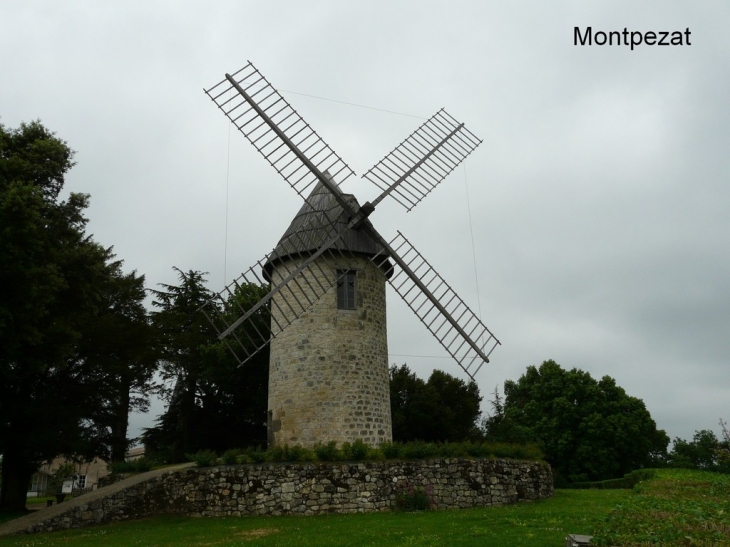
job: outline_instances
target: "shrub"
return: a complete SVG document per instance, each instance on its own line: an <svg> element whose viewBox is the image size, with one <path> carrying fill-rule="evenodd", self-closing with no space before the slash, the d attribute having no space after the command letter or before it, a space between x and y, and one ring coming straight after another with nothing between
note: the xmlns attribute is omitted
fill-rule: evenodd
<svg viewBox="0 0 730 547"><path fill-rule="evenodd" d="M111 473L114 474L130 473L134 472L133 462L123 461L115 462L110 463L108 467Z"/></svg>
<svg viewBox="0 0 730 547"><path fill-rule="evenodd" d="M326 444L318 444L314 447L314 451L318 460L323 461L336 461L342 459L342 453L338 450L336 445L336 441L331 441Z"/></svg>
<svg viewBox="0 0 730 547"><path fill-rule="evenodd" d="M155 462L149 458L143 457L136 460L114 462L109 465L109 469L112 474L135 473L147 472L147 471L151 470Z"/></svg>
<svg viewBox="0 0 730 547"><path fill-rule="evenodd" d="M241 453L243 454L239 454L236 458L236 463L239 464L247 464L254 463L253 459L247 454L249 453Z"/></svg>
<svg viewBox="0 0 730 547"><path fill-rule="evenodd" d="M469 456L479 458L488 457L493 451L488 446L481 443L468 443L465 448Z"/></svg>
<svg viewBox="0 0 730 547"><path fill-rule="evenodd" d="M248 448L245 453L245 454L252 462L257 463L262 463L266 461L267 457L267 452L263 450L260 446L253 448Z"/></svg>
<svg viewBox="0 0 730 547"><path fill-rule="evenodd" d="M215 464L217 460L217 456L216 453L210 450L202 450L194 454L190 454L186 455L189 460L196 462L198 467L209 467Z"/></svg>
<svg viewBox="0 0 730 547"><path fill-rule="evenodd" d="M316 459L316 456L313 450L304 448L300 445L296 445L291 448L290 447L288 456L287 461L312 461Z"/></svg>
<svg viewBox="0 0 730 547"><path fill-rule="evenodd" d="M651 479L656 476L656 471L651 469L640 469L628 473L622 478L599 481L578 482L561 485L561 487L572 489L631 489L642 481Z"/></svg>
<svg viewBox="0 0 730 547"><path fill-rule="evenodd" d="M268 452L270 461L281 462L311 461L315 459L315 453L311 450L304 448L300 445L296 445L290 448L286 443L284 446L275 447Z"/></svg>
<svg viewBox="0 0 730 547"><path fill-rule="evenodd" d="M146 472L151 470L154 464L152 460L145 457L140 458L132 461L133 466L136 472Z"/></svg>
<svg viewBox="0 0 730 547"><path fill-rule="evenodd" d="M360 439L356 439L352 444L345 442L342 446L342 454L346 459L359 461L367 458L369 454L369 447Z"/></svg>
<svg viewBox="0 0 730 547"><path fill-rule="evenodd" d="M437 446L438 455L445 458L464 457L469 455L469 449L473 443L468 442L458 443L449 443L447 442Z"/></svg>
<svg viewBox="0 0 730 547"><path fill-rule="evenodd" d="M319 443L310 450L299 445L292 446L284 445L265 450L260 447L243 449L230 449L223 453L220 460L227 465L249 463L280 462L303 462L316 460L326 462L348 460L417 459L467 457L481 458L490 457L535 460L542 460L543 456L536 445L524 445L504 443L483 443L467 441L459 443L426 443L422 441L382 443L379 448L371 448L360 439L356 439L353 443L346 442L338 449L336 440L325 444ZM200 466L213 465L216 457L208 455L208 451L202 451L197 454L187 455L189 459L198 462ZM129 467L131 462L121 462L118 471L115 463L114 472L132 472L149 470ZM153 462L148 460L150 467Z"/></svg>
<svg viewBox="0 0 730 547"><path fill-rule="evenodd" d="M401 457L401 447L400 443L383 443L380 445L380 449L383 455L386 459L397 459Z"/></svg>
<svg viewBox="0 0 730 547"><path fill-rule="evenodd" d="M623 477L633 482L632 487L639 482L646 480L649 480L656 477L656 471L652 469L638 469L627 474Z"/></svg>
<svg viewBox="0 0 730 547"><path fill-rule="evenodd" d="M494 443L496 444L489 445L491 454L499 458L521 459L532 460L541 460L545 457L542 452L536 444L523 444L501 443Z"/></svg>
<svg viewBox="0 0 730 547"><path fill-rule="evenodd" d="M436 506L432 497L432 490L431 486L417 487L409 483L406 487L399 490L396 494L396 509L402 511L410 512L417 511L426 511Z"/></svg>
<svg viewBox="0 0 730 547"><path fill-rule="evenodd" d="M227 465L233 465L238 463L238 456L242 454L243 450L234 448L235 449L230 449L225 451L222 456L223 463Z"/></svg>
<svg viewBox="0 0 730 547"><path fill-rule="evenodd" d="M287 457L289 449L288 444L283 446L277 446L268 450L266 457L267 460L276 462L287 461Z"/></svg>
<svg viewBox="0 0 730 547"><path fill-rule="evenodd" d="M438 455L438 450L436 445L419 441L415 441L406 444L403 449L402 453L405 458L412 459L424 459Z"/></svg>

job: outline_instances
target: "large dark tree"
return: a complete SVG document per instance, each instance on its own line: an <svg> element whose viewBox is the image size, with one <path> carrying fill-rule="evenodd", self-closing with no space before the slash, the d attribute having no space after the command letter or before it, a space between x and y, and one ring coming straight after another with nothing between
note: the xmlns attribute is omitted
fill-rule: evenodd
<svg viewBox="0 0 730 547"><path fill-rule="evenodd" d="M268 404L269 346L265 346L242 365L235 359L226 342L217 340L203 347L203 355L205 367L201 386L203 418L207 425L203 439L204 447L220 452L230 448L266 445L266 412ZM227 323L232 323L262 299L269 291L269 285L240 284L229 298L225 311L221 309L220 313L228 314ZM256 349L253 341L268 336L270 325L269 305L263 305L248 320L245 329L255 329L258 335L247 336L244 330L236 331L237 342L245 346L248 353L253 353Z"/></svg>
<svg viewBox="0 0 730 547"><path fill-rule="evenodd" d="M112 252L95 243L85 233L86 220L83 215L89 196L72 193L65 201L59 199L66 173L72 166L73 151L37 121L12 130L0 125L0 452L3 456L0 509L23 510L29 479L41 462L60 454L93 455L101 450L98 426L90 421L90 411L97 392L99 375L89 370L89 362L79 358L78 347L84 327L99 310L101 303L100 286L109 273L107 264Z"/></svg>
<svg viewBox="0 0 730 547"><path fill-rule="evenodd" d="M168 386L162 391L169 405L158 421L156 427L146 430L142 438L151 453L176 462L185 460L186 455L204 449L210 449L220 452L227 449L265 443L269 348L259 352L243 366L239 365L224 343L218 341L213 328L199 309L213 296L205 287L203 274L195 271L185 272L177 269L180 285L163 285L163 290L155 291L157 312L152 315L161 337L162 359L161 372ZM241 313L250 307L268 292L268 288L244 284L231 298L238 304L235 308ZM264 306L254 317L261 332L265 333L269 329L268 308ZM239 335L245 344L246 335Z"/></svg>
<svg viewBox="0 0 730 547"><path fill-rule="evenodd" d="M129 412L146 412L149 407L149 397L153 387L152 379L157 365L156 336L143 303L146 296L143 277L134 272L126 274L122 272L120 260L109 264L109 274L100 287L101 304L99 311L84 328L84 335L79 350L82 358L87 360L89 368L99 374L101 387L97 393L98 400L94 406L96 412L94 422L107 425L108 440L111 462L123 461L130 441L127 437Z"/></svg>
<svg viewBox="0 0 730 547"><path fill-rule="evenodd" d="M578 369L566 370L550 359L537 368L531 365L517 381L505 381L504 419L509 423L509 427L502 426L539 443L548 461L553 467L559 480L576 481L614 478L650 463L656 455L665 452L669 439L663 430L658 430L642 400L628 395L607 375L598 382L587 373Z"/></svg>
<svg viewBox="0 0 730 547"><path fill-rule="evenodd" d="M213 296L205 287L203 274L195 271L185 272L176 268L180 281L179 285L162 284L162 290L153 291L156 300L152 304L160 310L152 314L153 322L158 330L161 353L161 374L167 386L161 393L168 403L167 413L160 418L160 426L166 425L173 462L185 461L185 454L198 451L205 426L199 416L200 400L199 388L203 377L204 365L202 353L203 347L215 340L215 331L198 310ZM145 435L145 443L149 443L149 435Z"/></svg>
<svg viewBox="0 0 730 547"><path fill-rule="evenodd" d="M417 440L430 442L447 441L462 441L473 437L477 430L476 426L480 413L481 398L478 387L474 382L467 383L439 370L434 370L426 383L418 378L405 364L399 367L393 366L390 370L390 397L394 440L403 442Z"/></svg>
<svg viewBox="0 0 730 547"><path fill-rule="evenodd" d="M242 365L235 359L226 342L215 341L205 347L203 352L206 365L204 374L203 407L206 412L205 417L209 425L206 431L206 446L218 452L231 448L266 445L266 412L268 405L269 345L265 346ZM242 284L237 287L235 293L230 296L227 307L228 320L230 324L260 301L269 292L269 287L252 284ZM237 331L238 342L244 345L249 354L256 350L254 341L268 335L270 328L270 313L268 305L263 305L250 318L245 329L255 329L257 335L247 336L245 332Z"/></svg>

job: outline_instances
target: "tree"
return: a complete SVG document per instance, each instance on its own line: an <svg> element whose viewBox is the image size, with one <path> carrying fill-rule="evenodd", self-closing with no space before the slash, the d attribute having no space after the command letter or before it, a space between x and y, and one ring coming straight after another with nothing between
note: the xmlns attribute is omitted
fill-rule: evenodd
<svg viewBox="0 0 730 547"><path fill-rule="evenodd" d="M461 441L473 437L477 431L476 423L480 414L479 408L481 400L477 384L472 381L467 383L439 370L434 370L426 383L420 379L405 364L400 367L394 366L390 368L390 397L394 440L399 441L421 440L429 442L446 441Z"/></svg>
<svg viewBox="0 0 730 547"><path fill-rule="evenodd" d="M196 271L185 272L175 267L179 277L180 285L162 284L163 290L152 291L156 299L152 304L160 310L152 314L153 322L158 330L161 355L161 374L167 385L160 393L168 400L168 408L165 415L160 418L160 425L167 423L175 429L170 436L173 462L185 461L185 454L200 450L203 423L197 417L199 406L199 388L203 375L203 364L202 347L215 341L215 331L202 314L197 311L213 296L204 286L204 274Z"/></svg>
<svg viewBox="0 0 730 547"><path fill-rule="evenodd" d="M667 464L672 467L717 471L726 473L730 472L730 440L725 422L720 419L720 424L722 432L722 440L718 439L714 432L710 430L703 430L695 431L692 441L686 441L680 438L674 438L672 449L667 458Z"/></svg>
<svg viewBox="0 0 730 547"><path fill-rule="evenodd" d="M538 368L532 366L516 381L505 381L504 416L515 425L526 429L531 439L537 442L555 471L559 480L576 481L595 480L618 477L630 471L646 465L658 454L665 453L669 439L663 430L658 430L642 400L628 395L608 375L597 381L580 369L564 370L555 361L547 360Z"/></svg>
<svg viewBox="0 0 730 547"><path fill-rule="evenodd" d="M673 442L673 447L669 457L670 464L674 467L680 467L705 470L712 470L717 465L717 451L719 447L719 442L713 431L708 430L695 431L691 443L680 438L675 438Z"/></svg>
<svg viewBox="0 0 730 547"><path fill-rule="evenodd" d="M268 389L270 349L267 344L241 366L231 352L226 341L216 341L204 347L205 367L205 394L204 408L209 409L206 415L208 422L206 447L219 452L232 448L265 445L267 440L267 428ZM228 315L227 323L231 323L247 312L266 296L270 289L269 285L245 283L238 285L229 298L225 309L218 312ZM263 305L254 312L241 332L240 328L236 335L249 354L257 350L255 341L269 336L271 321L269 305ZM247 336L246 329L254 329L257 335Z"/></svg>
<svg viewBox="0 0 730 547"><path fill-rule="evenodd" d="M161 338L162 374L168 386L163 392L168 402L166 412L159 418L156 427L147 429L143 435L145 445L151 452L171 461L184 461L187 455L207 448L220 452L227 449L265 443L269 348L259 352L249 361L240 367L225 344L217 340L216 332L199 309L211 300L212 294L204 287L204 274L194 271L184 272L176 268L180 281L179 285L163 285L163 290L154 292L157 299L153 304L161 310L153 314L153 321L159 330ZM242 313L247 310L268 292L268 287L243 284L230 298L234 308ZM263 334L270 330L268 308L264 305L254 316L256 326ZM245 343L245 334L239 334L240 339Z"/></svg>
<svg viewBox="0 0 730 547"><path fill-rule="evenodd" d="M726 422L720 417L719 422L721 429L722 442L721 440L719 444L718 455L719 465L730 472L730 431Z"/></svg>
<svg viewBox="0 0 730 547"><path fill-rule="evenodd" d="M491 442L516 443L521 444L529 442L533 437L529 428L517 424L510 418L506 416L505 411L504 400L501 396L496 386L493 395L494 399L490 401L492 408L492 412L483 418L480 427L483 436L486 441Z"/></svg>
<svg viewBox="0 0 730 547"><path fill-rule="evenodd" d="M97 392L98 400L93 407L98 411L93 421L100 424L108 424L108 444L112 463L124 460L130 442L127 436L129 415L131 411L143 412L149 409L149 396L153 389L152 377L157 367L157 354L155 342L155 332L143 303L145 296L144 277L134 272L123 274L121 261L115 261L108 265L109 274L100 287L100 310L84 328L84 335L79 352L88 362L89 367L103 376L98 380L102 387Z"/></svg>
<svg viewBox="0 0 730 547"><path fill-rule="evenodd" d="M88 203L88 195L72 193L65 201L59 200L65 175L73 165L73 151L38 121L11 130L0 125L0 451L3 455L0 509L23 510L29 481L40 463L61 454L93 456L103 450L98 427L91 419L99 375L89 369L90 363L79 357L78 346L83 336L83 328L98 311L100 302L99 286L108 275L107 263L112 252L100 246L85 234L86 220L82 214Z"/></svg>
<svg viewBox="0 0 730 547"><path fill-rule="evenodd" d="M57 468L53 472L49 478L48 488L47 492L52 495L61 494L63 485L67 480L73 480L76 470L75 466L72 462L67 462L62 464Z"/></svg>

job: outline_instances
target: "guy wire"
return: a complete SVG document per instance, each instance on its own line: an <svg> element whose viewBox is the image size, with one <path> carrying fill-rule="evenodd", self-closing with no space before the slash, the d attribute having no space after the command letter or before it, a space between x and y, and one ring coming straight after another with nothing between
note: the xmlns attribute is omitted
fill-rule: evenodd
<svg viewBox="0 0 730 547"><path fill-rule="evenodd" d="M463 164L464 177L466 193L468 214L470 231L472 251L474 267L478 306L479 315L479 319L482 319L481 301L479 287L477 266L475 249L472 219L468 187L466 167L466 161Z"/></svg>
<svg viewBox="0 0 730 547"><path fill-rule="evenodd" d="M231 123L228 123L227 163L226 176L226 191L225 214L225 225L224 248L224 269L223 273L224 277L223 282L223 286L226 286L227 270L227 253L228 231L228 221L229 199L229 183L230 159ZM229 90L229 98L231 94Z"/></svg>

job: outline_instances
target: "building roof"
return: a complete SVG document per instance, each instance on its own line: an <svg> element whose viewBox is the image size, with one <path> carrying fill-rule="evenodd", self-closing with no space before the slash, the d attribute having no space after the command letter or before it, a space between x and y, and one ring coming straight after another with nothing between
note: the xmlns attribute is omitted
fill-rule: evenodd
<svg viewBox="0 0 730 547"><path fill-rule="evenodd" d="M131 448L126 452L125 457L129 458L130 457L141 456L145 454L145 447L143 446L139 446L137 447Z"/></svg>
<svg viewBox="0 0 730 547"><path fill-rule="evenodd" d="M264 266L263 276L270 281L270 274L277 262L294 255L298 258L315 252L328 240L346 226L351 218L337 201L334 195L320 181L309 195L280 240L270 258ZM371 238L367 231L361 227L349 229L342 238L333 244L331 248L372 256L382 252L383 248ZM343 194L346 200L352 204L355 210L359 210L359 204L352 194ZM387 260L386 271L391 273L392 267Z"/></svg>

